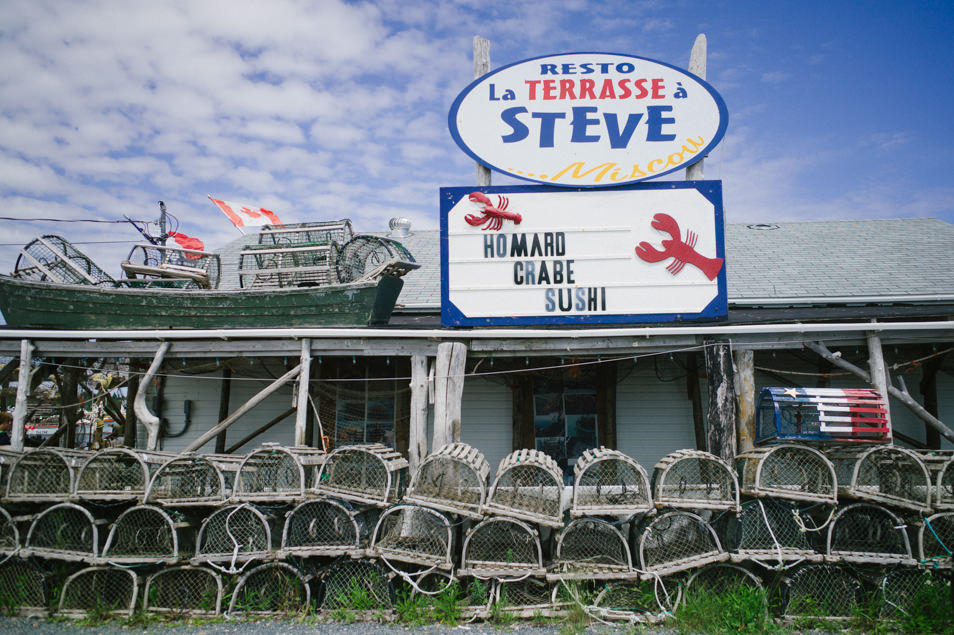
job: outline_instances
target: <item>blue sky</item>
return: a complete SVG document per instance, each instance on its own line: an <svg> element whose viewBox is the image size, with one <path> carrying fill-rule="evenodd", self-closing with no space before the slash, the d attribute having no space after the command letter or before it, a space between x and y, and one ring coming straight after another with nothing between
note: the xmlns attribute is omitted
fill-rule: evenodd
<svg viewBox="0 0 954 635"><path fill-rule="evenodd" d="M437 0L358 2L323 1L0 2L0 200L5 229L0 248L0 272L12 271L18 248L40 233L55 233L84 244L81 248L112 273L137 237L132 227L108 224L31 222L28 218L92 219L157 218L160 198L181 222L179 229L215 248L239 235L205 195L270 207L286 222L351 218L359 231L384 231L391 216L410 217L415 228L438 228L438 187L473 184L475 164L452 142L445 119L453 99L472 79L472 37L477 34L490 40L492 68L536 56L571 51L602 51L639 55L685 68L696 34L706 33L709 51L707 80L725 99L730 116L727 135L705 163L705 177L723 180L727 222L934 217L954 223L954 122L954 2L830 2L700 1L636 2ZM495 185L515 182L495 173Z"/></svg>

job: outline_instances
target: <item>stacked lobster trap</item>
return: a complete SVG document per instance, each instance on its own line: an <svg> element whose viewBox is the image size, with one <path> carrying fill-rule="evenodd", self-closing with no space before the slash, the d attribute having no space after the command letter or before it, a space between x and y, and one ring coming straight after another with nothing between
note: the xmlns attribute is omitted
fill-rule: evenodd
<svg viewBox="0 0 954 635"><path fill-rule="evenodd" d="M236 473L241 465L242 456L184 453L171 459L159 467L150 482L144 498L144 502L169 507L205 507L216 506L226 503L231 495Z"/></svg>
<svg viewBox="0 0 954 635"><path fill-rule="evenodd" d="M142 500L145 496L147 488L153 476L160 466L174 458L174 454L122 448L108 448L95 453L84 461L77 472L75 486L75 496L83 501L112 502Z"/></svg>

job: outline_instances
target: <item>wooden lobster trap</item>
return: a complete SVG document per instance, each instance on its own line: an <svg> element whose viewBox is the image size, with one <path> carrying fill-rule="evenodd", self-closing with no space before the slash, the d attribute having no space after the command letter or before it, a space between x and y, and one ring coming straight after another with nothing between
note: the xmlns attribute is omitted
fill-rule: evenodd
<svg viewBox="0 0 954 635"><path fill-rule="evenodd" d="M887 407L879 392L872 389L796 388L766 387L760 393L756 413L757 444L775 440L822 441L827 442L844 441L889 442L891 433L887 421Z"/></svg>
<svg viewBox="0 0 954 635"><path fill-rule="evenodd" d="M761 579L744 567L730 563L713 563L694 571L689 577L686 583L686 593L719 595L741 587L758 590L763 590Z"/></svg>
<svg viewBox="0 0 954 635"><path fill-rule="evenodd" d="M89 456L90 452L57 448L44 448L25 452L20 455L11 466L7 482L5 502L38 502L45 503L66 501L73 496L76 471Z"/></svg>
<svg viewBox="0 0 954 635"><path fill-rule="evenodd" d="M148 577L145 585L143 601L143 609L150 613L188 617L212 617L220 614L223 595L223 584L221 575L209 569L186 565L182 566L164 568Z"/></svg>
<svg viewBox="0 0 954 635"><path fill-rule="evenodd" d="M938 575L922 569L898 568L888 571L883 577L879 586L882 600L880 615L881 619L895 619L916 614L926 609L924 601L925 597L950 597L950 581L945 581Z"/></svg>
<svg viewBox="0 0 954 635"><path fill-rule="evenodd" d="M0 564L0 596L3 600L5 613L21 616L46 616L49 609L49 599L48 586L44 576L40 569L28 561L17 558L6 558Z"/></svg>
<svg viewBox="0 0 954 635"><path fill-rule="evenodd" d="M515 518L555 528L563 528L563 479L562 472L556 462L549 456L536 450L523 449L513 452L505 457L500 464L485 506L487 512Z"/></svg>
<svg viewBox="0 0 954 635"><path fill-rule="evenodd" d="M542 576L546 573L543 563L542 548L538 531L521 520L504 517L493 517L480 522L468 531L463 544L461 563L458 575L482 578L519 578L527 576Z"/></svg>
<svg viewBox="0 0 954 635"><path fill-rule="evenodd" d="M412 476L410 484L404 498L405 502L424 505L438 510L480 520L483 516L482 511L486 498L488 486L489 465L482 453L475 448L463 443L446 444L425 458Z"/></svg>
<svg viewBox="0 0 954 635"><path fill-rule="evenodd" d="M307 488L314 479L315 467L326 457L323 450L312 448L292 448L282 447L276 444L267 444L247 455L238 468L233 491L232 499L239 502L259 502L274 503L300 501L306 497Z"/></svg>
<svg viewBox="0 0 954 635"><path fill-rule="evenodd" d="M281 557L339 556L346 555L357 557L365 553L380 512L378 508L367 508L359 509L345 501L330 499L320 499L303 502L287 514L282 536Z"/></svg>
<svg viewBox="0 0 954 635"><path fill-rule="evenodd" d="M44 558L85 562L96 562L100 549L99 522L84 508L72 503L61 503L48 508L35 517L30 526L24 547L19 551L22 557L34 556Z"/></svg>
<svg viewBox="0 0 954 635"><path fill-rule="evenodd" d="M370 559L362 559L341 558L332 563L320 576L318 608L324 611L353 608L357 597L368 598L376 609L387 610L393 607L396 599L392 573L378 561Z"/></svg>
<svg viewBox="0 0 954 635"><path fill-rule="evenodd" d="M652 481L653 497L655 505L660 508L668 507L678 509L705 510L740 510L738 479L729 464L716 456L707 452L686 449L674 452L664 457L655 465Z"/></svg>
<svg viewBox="0 0 954 635"><path fill-rule="evenodd" d="M290 564L282 562L270 562L258 566L243 574L239 579L232 595L228 611L229 616L293 615L305 612L311 603L311 591L306 577Z"/></svg>
<svg viewBox="0 0 954 635"><path fill-rule="evenodd" d="M162 452L154 452L124 448L108 448L95 453L80 465L76 478L75 493L79 499L94 501L111 501L140 500L144 497L152 476L160 466L173 458L174 454Z"/></svg>
<svg viewBox="0 0 954 635"><path fill-rule="evenodd" d="M636 579L614 582L604 586L587 612L604 621L634 623L656 623L664 621L680 604L683 591L682 582L674 577L656 577L645 579Z"/></svg>
<svg viewBox="0 0 954 635"><path fill-rule="evenodd" d="M113 567L95 566L78 571L67 578L62 588L58 611L60 615L76 618L85 618L92 612L99 615L108 614L114 616L130 616L135 610L139 584L136 574L128 569Z"/></svg>
<svg viewBox="0 0 954 635"><path fill-rule="evenodd" d="M374 531L370 553L389 562L392 561L449 571L453 567L454 533L447 517L442 513L422 506L402 504L385 510L380 517Z"/></svg>
<svg viewBox="0 0 954 635"><path fill-rule="evenodd" d="M727 516L725 520L725 544L731 553L731 559L736 562L751 560L766 564L775 563L779 566L786 562L799 561L821 561L825 558L813 548L797 507L784 499L760 498L743 503L741 514L737 516Z"/></svg>
<svg viewBox="0 0 954 635"><path fill-rule="evenodd" d="M122 513L112 525L101 558L109 563L121 566L139 564L173 564L191 552L193 536L190 531L192 527L178 512L149 505L139 505L128 509Z"/></svg>
<svg viewBox="0 0 954 635"><path fill-rule="evenodd" d="M166 506L190 507L195 506L215 506L224 504L230 497L236 474L242 460L241 456L185 453L165 462L155 473L145 494L144 502Z"/></svg>
<svg viewBox="0 0 954 635"><path fill-rule="evenodd" d="M896 515L887 509L878 505L867 503L856 503L839 510L830 524L827 539L827 555L830 560L866 564L896 564L915 565L905 523Z"/></svg>
<svg viewBox="0 0 954 635"><path fill-rule="evenodd" d="M272 540L274 519L267 516L257 508L247 503L222 507L206 518L202 523L197 536L195 554L191 561L192 565L209 564L219 566L230 572L237 572L237 565L266 558L273 552Z"/></svg>
<svg viewBox="0 0 954 635"><path fill-rule="evenodd" d="M496 582L492 588L491 611L495 610L502 614L523 619L531 618L535 616L547 618L563 617L568 613L571 603L570 599L561 595L559 584L550 582L542 578L533 576L514 580L501 580Z"/></svg>
<svg viewBox="0 0 954 635"><path fill-rule="evenodd" d="M710 524L698 515L684 511L670 511L649 520L645 520L634 528L634 550L639 556L640 568L644 577L663 576L682 571L729 559L729 554L724 551L718 537Z"/></svg>
<svg viewBox="0 0 954 635"><path fill-rule="evenodd" d="M317 474L312 493L331 498L339 498L380 507L386 507L400 501L407 483L408 471L408 462L402 455L381 443L340 447L328 454Z"/></svg>
<svg viewBox="0 0 954 635"><path fill-rule="evenodd" d="M259 236L258 245L251 245L244 248L239 259L239 270L240 286L244 288L263 287L294 287L306 285L323 285L338 283L335 268L335 246L348 242L354 236L350 220L335 221L265 226Z"/></svg>
<svg viewBox="0 0 954 635"><path fill-rule="evenodd" d="M924 563L928 563L933 567L943 569L951 569L954 561L954 512L940 512L925 518L918 532L919 560Z"/></svg>
<svg viewBox="0 0 954 635"><path fill-rule="evenodd" d="M596 518L579 518L570 522L558 536L553 572L547 575L548 580L595 579L634 578L637 573L633 570L631 553L627 541L619 530L607 521Z"/></svg>
<svg viewBox="0 0 954 635"><path fill-rule="evenodd" d="M0 556L10 556L16 554L20 547L20 538L18 529L16 523L8 512L0 507Z"/></svg>
<svg viewBox="0 0 954 635"><path fill-rule="evenodd" d="M894 446L876 446L859 449L848 447L832 447L825 452L835 466L840 497L859 499L889 505L922 513L930 513L932 489L929 473L921 457L913 451Z"/></svg>
<svg viewBox="0 0 954 635"><path fill-rule="evenodd" d="M831 619L846 619L854 615L862 597L862 587L853 574L845 567L830 564L812 563L801 567L783 580L782 587L783 617L790 619L809 617Z"/></svg>
<svg viewBox="0 0 954 635"><path fill-rule="evenodd" d="M932 508L937 511L954 510L954 452L937 450L923 450L918 453L928 470L933 488L931 503Z"/></svg>
<svg viewBox="0 0 954 635"><path fill-rule="evenodd" d="M627 515L650 512L654 509L649 478L645 469L632 458L618 451L602 447L595 449L585 450L574 466L574 482L571 509L571 517L610 515L608 516Z"/></svg>
<svg viewBox="0 0 954 635"><path fill-rule="evenodd" d="M804 445L785 444L757 446L735 458L735 467L739 477L741 493L755 497L771 497L792 500L835 504L837 500L837 482L834 466L822 452Z"/></svg>

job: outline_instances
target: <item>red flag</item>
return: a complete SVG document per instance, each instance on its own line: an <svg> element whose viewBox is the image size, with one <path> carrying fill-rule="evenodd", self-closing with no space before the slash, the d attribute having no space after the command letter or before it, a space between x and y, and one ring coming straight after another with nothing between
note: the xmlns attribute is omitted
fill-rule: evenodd
<svg viewBox="0 0 954 635"><path fill-rule="evenodd" d="M256 208L215 199L210 194L209 198L230 220L239 229L250 226L281 225L282 223L275 213L264 208Z"/></svg>
<svg viewBox="0 0 954 635"><path fill-rule="evenodd" d="M184 234L176 232L169 232L169 236L173 238L177 244L186 249L196 250L201 251L205 250L203 242L200 239L188 236ZM188 259L198 259L202 257L200 254L187 253L185 254Z"/></svg>

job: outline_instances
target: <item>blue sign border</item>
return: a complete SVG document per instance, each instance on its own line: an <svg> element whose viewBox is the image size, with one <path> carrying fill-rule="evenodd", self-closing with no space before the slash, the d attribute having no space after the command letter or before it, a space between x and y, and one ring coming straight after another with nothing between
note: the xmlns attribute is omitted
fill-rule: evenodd
<svg viewBox="0 0 954 635"><path fill-rule="evenodd" d="M728 121L728 112L725 102L719 93L703 79L688 71L671 64L648 58L621 53L586 51L550 54L518 61L498 68L476 79L461 91L455 99L448 114L448 127L453 140L460 149L476 161L506 176L560 188L587 189L608 187L607 183L583 184L564 184L545 181L513 173L490 163L475 153L465 144L458 131L456 120L458 111L463 100L480 84L494 75L514 66L542 59L574 55L610 55L634 59L661 65L677 71L700 83L714 99L719 111L719 126L711 142L695 155L691 160L684 162L668 171L654 174L624 182L619 185L628 185L660 177L685 168L705 158L721 141L727 129Z"/></svg>
<svg viewBox="0 0 954 635"><path fill-rule="evenodd" d="M613 188L612 191L640 191L670 189L695 189L714 205L716 257L723 259L723 265L717 277L718 285L717 296L699 313L661 314L612 314L560 316L547 315L523 317L472 318L465 315L449 301L449 268L448 213L463 198L475 191L491 194L584 192L607 191L587 188L560 188L535 185L529 186L440 187L440 255L441 277L441 322L443 326L512 326L650 323L723 320L727 318L727 286L724 235L724 215L722 199L722 182L718 180L701 180L697 181L668 181L634 184Z"/></svg>

